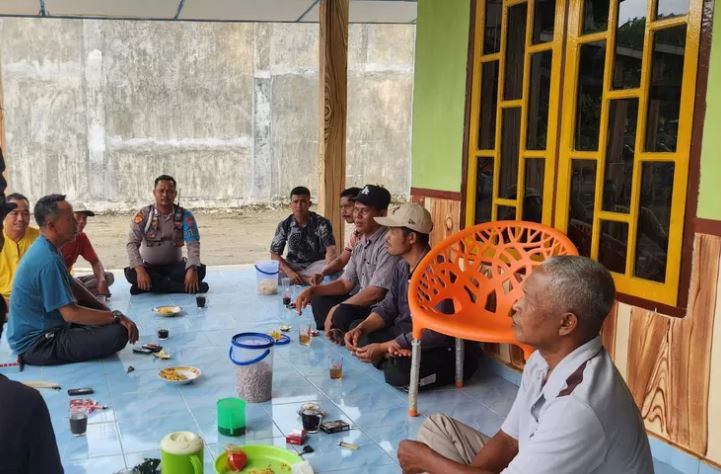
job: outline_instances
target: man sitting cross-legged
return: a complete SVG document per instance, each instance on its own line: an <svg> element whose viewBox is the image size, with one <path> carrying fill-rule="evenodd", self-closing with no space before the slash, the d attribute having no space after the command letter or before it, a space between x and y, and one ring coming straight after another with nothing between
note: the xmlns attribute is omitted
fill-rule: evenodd
<svg viewBox="0 0 721 474"><path fill-rule="evenodd" d="M43 473L62 474L63 469L47 405L38 391L0 374L0 411L0 472L9 474L32 473ZM6 202L4 196L0 196L0 227L3 226L2 218L16 207L15 202ZM5 299L0 297L0 337L2 336L7 310ZM5 240L2 232L0 232L0 250Z"/></svg>
<svg viewBox="0 0 721 474"><path fill-rule="evenodd" d="M292 284L311 284L316 273L320 272L322 268L336 257L336 246L331 223L328 219L310 210L311 202L309 189L301 185L292 189L290 194L292 214L278 224L276 231L270 246L271 258L279 262L281 274L288 277ZM288 250L286 257L282 256L287 243Z"/></svg>
<svg viewBox="0 0 721 474"><path fill-rule="evenodd" d="M325 330L326 336L335 342L343 343L342 333L349 329L347 323L364 318L370 314L371 306L384 298L391 284L392 274L398 258L389 254L386 248L384 239L387 228L377 223L373 217L385 216L390 200L390 193L380 186L366 185L356 197L354 214L356 226L363 236L352 252L351 258L342 276L338 279L329 283L310 287L301 292L296 301L297 310L301 311L307 304L311 302L317 329ZM356 286L360 287L356 294L350 294Z"/></svg>
<svg viewBox="0 0 721 474"><path fill-rule="evenodd" d="M208 285L204 280L206 272L206 266L200 263L200 237L196 221L192 213L176 204L177 191L175 179L168 175L161 175L155 179L153 191L155 203L142 208L133 218L126 246L130 264L125 270L126 279L131 283L130 294L146 292L173 293L192 293L208 291ZM187 260L183 259L182 247L187 246Z"/></svg>
<svg viewBox="0 0 721 474"><path fill-rule="evenodd" d="M405 203L389 217L375 217L376 222L389 228L385 240L389 255L401 257L396 266L390 289L383 300L372 307L370 315L366 318L346 323L351 328L345 335L345 344L357 358L365 362L373 363L376 368L383 370L386 382L394 386L405 386L409 384L411 363L412 319L408 303L408 288L411 275L422 258L430 251L429 238L433 225L429 211L416 203ZM422 353L420 369L420 387L424 389L448 384L454 381L455 372L454 367L455 355L453 338L426 329L422 337ZM467 351L469 356L464 366L466 379L475 372L476 360L472 351Z"/></svg>
<svg viewBox="0 0 721 474"><path fill-rule="evenodd" d="M514 306L513 331L518 340L537 349L526 363L515 401L500 430L489 440L475 430L445 415L431 415L420 428L417 441L401 440L397 454L404 473L455 473L554 474L558 473L589 474L649 474L654 473L648 438L638 409L624 381L601 343L599 331L614 302L615 290L611 275L602 265L585 257L563 256L549 259L533 271L523 284L523 295Z"/></svg>
<svg viewBox="0 0 721 474"><path fill-rule="evenodd" d="M32 365L49 365L83 361L103 357L119 351L129 342L134 343L138 338L138 329L131 320L118 311L111 311L70 275L59 251L60 247L74 238L77 232L77 225L72 208L63 195L52 194L42 198L35 204L34 213L41 234L22 259L15 276L10 306L8 341L11 348L25 362Z"/></svg>

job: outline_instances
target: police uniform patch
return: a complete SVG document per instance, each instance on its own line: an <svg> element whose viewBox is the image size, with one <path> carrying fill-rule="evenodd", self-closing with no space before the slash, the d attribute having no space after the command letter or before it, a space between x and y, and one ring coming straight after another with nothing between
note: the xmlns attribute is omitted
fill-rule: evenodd
<svg viewBox="0 0 721 474"><path fill-rule="evenodd" d="M144 219L143 215L141 211L140 211L134 216L133 220L134 224L140 224L143 220Z"/></svg>

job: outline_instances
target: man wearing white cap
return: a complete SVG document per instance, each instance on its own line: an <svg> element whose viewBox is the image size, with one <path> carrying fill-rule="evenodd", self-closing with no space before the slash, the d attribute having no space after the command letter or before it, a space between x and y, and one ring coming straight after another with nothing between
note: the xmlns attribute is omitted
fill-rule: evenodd
<svg viewBox="0 0 721 474"><path fill-rule="evenodd" d="M418 264L430 250L429 237L433 224L429 211L415 202L401 205L391 217L374 217L376 223L390 228L385 238L387 251L390 255L400 257L394 271L391 286L384 299L372 307L371 313L367 318L343 322L352 328L345 334L344 341L349 350L360 360L370 363L384 372L386 382L394 386L408 386L410 377L410 362L412 334L412 320L408 303L408 289L410 277ZM454 378L454 342L452 338L426 329L422 337L422 352L420 374L420 386L424 389L453 383ZM472 375L477 364L470 356L465 366L466 378Z"/></svg>
<svg viewBox="0 0 721 474"><path fill-rule="evenodd" d="M75 278L95 296L110 296L109 287L114 283L114 276L111 272L106 272L102 263L96 253L87 235L83 232L87 222L87 218L95 216L95 213L82 205L78 205L77 209L74 209L74 216L78 226L78 232L75 238L62 247L61 252L69 272L70 271L80 255L92 266L93 273L88 275L83 275Z"/></svg>

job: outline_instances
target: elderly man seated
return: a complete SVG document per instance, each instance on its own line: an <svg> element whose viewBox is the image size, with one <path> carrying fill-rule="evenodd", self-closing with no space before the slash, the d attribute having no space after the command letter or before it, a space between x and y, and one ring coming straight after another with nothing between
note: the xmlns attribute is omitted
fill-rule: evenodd
<svg viewBox="0 0 721 474"><path fill-rule="evenodd" d="M411 275L420 261L430 250L429 237L433 224L430 212L418 204L407 203L400 206L391 217L375 217L376 222L389 228L385 238L387 251L390 255L400 257L394 271L390 288L381 302L373 306L368 318L340 323L353 328L345 334L344 341L349 350L362 361L372 363L376 368L383 370L386 382L394 386L409 386L411 362L412 319L408 302L408 288ZM420 387L424 389L450 384L455 380L455 362L454 339L429 330L422 335L422 353L420 371ZM469 356L464 366L466 379L472 375L476 366L474 355L469 351Z"/></svg>
<svg viewBox="0 0 721 474"><path fill-rule="evenodd" d="M281 274L289 278L292 284L312 284L315 275L319 272L336 257L336 244L331 223L328 219L310 210L311 202L311 197L309 189L301 185L292 189L290 194L292 214L278 224L270 246L271 259L279 261ZM287 243L288 248L287 255L282 257Z"/></svg>
<svg viewBox="0 0 721 474"><path fill-rule="evenodd" d="M514 306L513 331L518 340L537 349L526 363L517 397L500 430L489 440L475 430L445 415L431 415L420 428L417 441L404 440L399 444L398 457L404 473L459 473L554 474L558 473L631 474L652 474L653 468L648 439L639 411L625 383L601 343L599 331L614 302L615 290L611 275L602 265L585 257L563 256L552 258L540 265L525 281L523 295Z"/></svg>
<svg viewBox="0 0 721 474"><path fill-rule="evenodd" d="M84 361L111 355L125 347L128 341L134 343L138 338L138 329L131 320L118 311L111 311L70 275L59 249L74 238L77 232L77 225L72 208L63 195L54 194L42 197L35 205L34 214L41 234L22 259L15 276L10 306L8 341L11 348L25 362L32 365L50 365Z"/></svg>

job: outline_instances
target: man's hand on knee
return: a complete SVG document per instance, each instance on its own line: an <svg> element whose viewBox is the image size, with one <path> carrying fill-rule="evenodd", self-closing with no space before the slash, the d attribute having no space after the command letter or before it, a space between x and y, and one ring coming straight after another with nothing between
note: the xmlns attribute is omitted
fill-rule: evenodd
<svg viewBox="0 0 721 474"><path fill-rule="evenodd" d="M140 265L134 268L136 274L136 283L139 288L144 291L149 291L151 288L151 279L147 271L144 266Z"/></svg>
<svg viewBox="0 0 721 474"><path fill-rule="evenodd" d="M197 271L195 267L191 266L186 270L184 280L184 285L186 293L197 293L199 286L199 281Z"/></svg>
<svg viewBox="0 0 721 474"><path fill-rule="evenodd" d="M397 454L399 462L404 474L412 474L425 472L428 458L438 454L425 444L417 441L409 440L402 440L399 444Z"/></svg>

